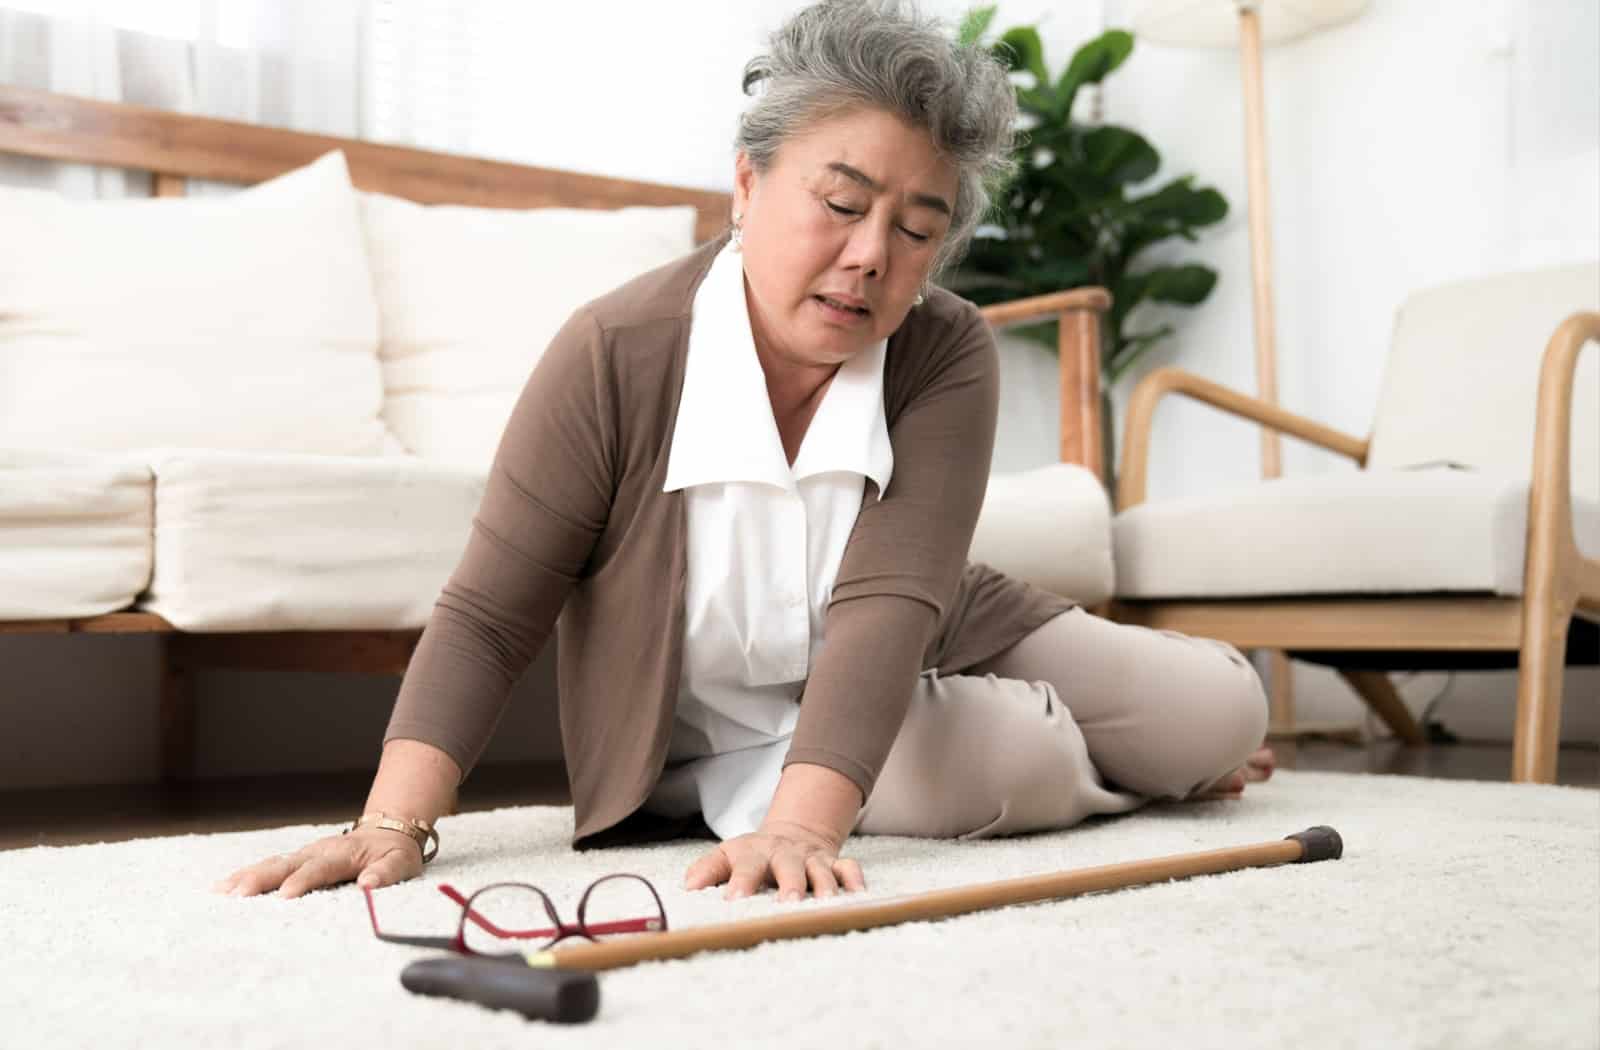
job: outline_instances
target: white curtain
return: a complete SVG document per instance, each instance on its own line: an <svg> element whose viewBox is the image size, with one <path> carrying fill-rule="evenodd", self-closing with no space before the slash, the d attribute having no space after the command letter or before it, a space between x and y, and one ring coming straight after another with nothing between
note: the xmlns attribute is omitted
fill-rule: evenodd
<svg viewBox="0 0 1600 1050"><path fill-rule="evenodd" d="M368 6L364 117L371 136L379 140L480 156L498 155L497 141L509 127L524 123L526 67L529 63L526 31L513 15L543 17L541 4L518 4L509 0L367 0Z"/></svg>
<svg viewBox="0 0 1600 1050"><path fill-rule="evenodd" d="M473 93L489 71L474 66L474 48L494 35L483 31L483 5L391 0L159 0L135 4L121 0L0 0L0 83L296 130L470 152ZM150 179L145 174L0 156L0 182L53 188L75 196L148 195ZM190 193L227 191L194 183Z"/></svg>
<svg viewBox="0 0 1600 1050"><path fill-rule="evenodd" d="M1512 5L1505 13L1508 23L1502 45L1508 52L1510 91L1508 140L1509 182L1509 234L1515 265L1530 267L1595 257L1600 240L1600 63L1596 62L1600 31L1600 7L1591 0L1549 0L1543 3Z"/></svg>

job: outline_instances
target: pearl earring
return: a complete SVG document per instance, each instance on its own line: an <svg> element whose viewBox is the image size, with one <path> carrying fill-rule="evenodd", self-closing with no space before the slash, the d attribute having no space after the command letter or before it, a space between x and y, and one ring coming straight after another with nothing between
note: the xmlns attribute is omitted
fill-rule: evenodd
<svg viewBox="0 0 1600 1050"><path fill-rule="evenodd" d="M925 297L923 293L919 291L913 301L913 306L921 306L925 301Z"/></svg>
<svg viewBox="0 0 1600 1050"><path fill-rule="evenodd" d="M731 233L731 247L733 251L738 252L742 250L742 214L736 211L733 215L733 223Z"/></svg>

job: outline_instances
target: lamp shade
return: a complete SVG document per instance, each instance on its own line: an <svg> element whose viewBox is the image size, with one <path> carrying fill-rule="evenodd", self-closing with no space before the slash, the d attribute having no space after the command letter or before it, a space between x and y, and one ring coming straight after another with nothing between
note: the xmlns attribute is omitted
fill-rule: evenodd
<svg viewBox="0 0 1600 1050"><path fill-rule="evenodd" d="M1260 16L1261 38L1267 44L1286 42L1355 18L1368 6L1370 0L1150 0L1139 7L1132 20L1135 34L1142 40L1178 46L1205 47L1229 47L1237 45L1239 38L1239 12L1241 8L1256 10Z"/></svg>

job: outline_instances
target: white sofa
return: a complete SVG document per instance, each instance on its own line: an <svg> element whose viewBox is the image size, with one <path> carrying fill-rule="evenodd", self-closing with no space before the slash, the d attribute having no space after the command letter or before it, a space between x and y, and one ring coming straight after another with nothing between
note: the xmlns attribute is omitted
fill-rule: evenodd
<svg viewBox="0 0 1600 1050"><path fill-rule="evenodd" d="M0 622L71 620L131 609L154 613L183 633L420 628L462 549L496 442L518 391L550 336L578 304L693 247L694 207L507 210L417 203L354 189L343 153L331 152L305 167L227 197L79 202L36 191L0 188L0 429ZM1109 504L1097 477L1081 467L1063 464L993 481L972 556L1092 605L1113 591Z"/></svg>

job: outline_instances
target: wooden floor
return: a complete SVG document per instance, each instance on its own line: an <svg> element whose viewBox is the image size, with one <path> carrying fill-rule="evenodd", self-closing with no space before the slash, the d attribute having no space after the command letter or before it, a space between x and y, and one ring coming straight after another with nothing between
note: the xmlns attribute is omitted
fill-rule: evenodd
<svg viewBox="0 0 1600 1050"><path fill-rule="evenodd" d="M176 789L155 785L119 786L0 792L0 849L126 840L135 838L256 829L302 823L334 823L348 820L364 799L371 779L368 772L202 781ZM1311 740L1274 742L1282 768L1358 773L1366 772L1474 780L1508 780L1510 765L1510 746L1453 744L1410 750L1389 741L1360 746ZM564 769L560 764L534 763L479 768L462 788L460 811L469 812L517 805L570 803ZM1559 756L1558 783L1600 788L1600 749L1568 747Z"/></svg>

